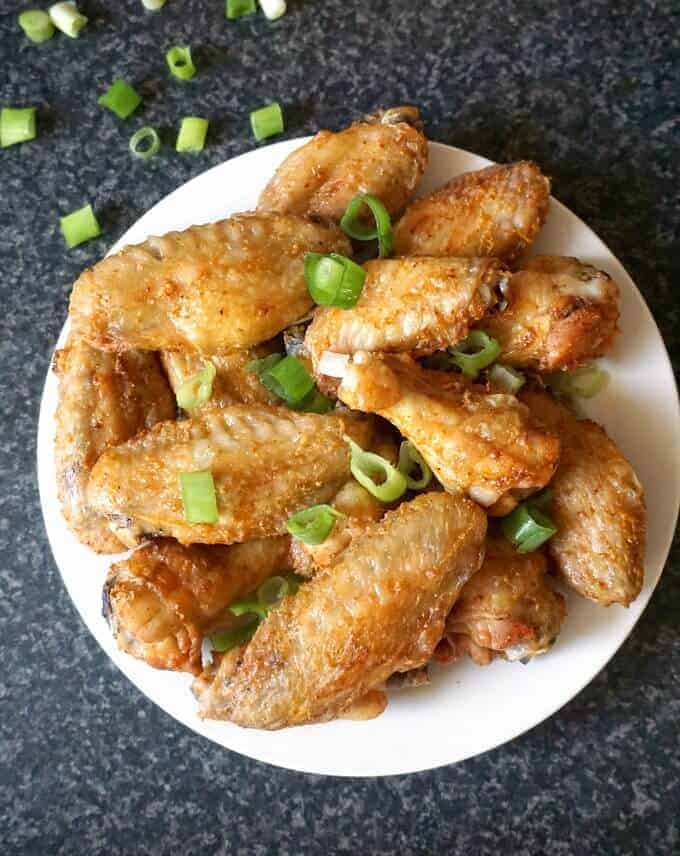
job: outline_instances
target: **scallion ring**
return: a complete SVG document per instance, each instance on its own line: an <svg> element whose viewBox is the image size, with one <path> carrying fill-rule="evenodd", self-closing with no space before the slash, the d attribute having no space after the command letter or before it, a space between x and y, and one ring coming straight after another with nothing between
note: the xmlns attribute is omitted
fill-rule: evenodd
<svg viewBox="0 0 680 856"><path fill-rule="evenodd" d="M184 410L189 411L196 409L210 399L214 380L217 372L215 365L209 360L205 360L203 369L186 379L177 389L176 398L178 406Z"/></svg>
<svg viewBox="0 0 680 856"><path fill-rule="evenodd" d="M190 47L177 45L170 48L166 53L166 61L171 74L181 80L187 80L192 78L196 73L196 68L193 62Z"/></svg>
<svg viewBox="0 0 680 856"><path fill-rule="evenodd" d="M213 650L221 652L227 652L240 645L244 644L250 640L259 626L259 621L257 616L253 614L247 614L233 626L228 629L214 634L210 638Z"/></svg>
<svg viewBox="0 0 680 856"><path fill-rule="evenodd" d="M54 25L48 14L41 10L30 10L24 12L19 15L18 20L19 25L22 29L29 40L37 44L44 42L53 36L55 29Z"/></svg>
<svg viewBox="0 0 680 856"><path fill-rule="evenodd" d="M501 351L501 347L497 341L481 330L474 330L469 333L466 339L459 343L451 352L453 361L461 370L464 375L471 379L475 379L480 371L490 365L494 361Z"/></svg>
<svg viewBox="0 0 680 856"><path fill-rule="evenodd" d="M331 306L347 309L353 307L359 299L365 282L366 274L363 268L348 258L337 253L323 254L313 253L306 253L304 264L304 270L307 287L312 298L318 305Z"/></svg>
<svg viewBox="0 0 680 856"><path fill-rule="evenodd" d="M211 471L198 471L194 472L179 472L179 480L185 519L190 523L214 523L218 522L217 500L213 477Z"/></svg>
<svg viewBox="0 0 680 856"><path fill-rule="evenodd" d="M386 257L391 253L393 246L393 238L391 220L389 213L381 201L376 197L370 194L359 194L351 200L340 222L341 227L345 233L356 240L365 241L377 238L379 243L379 257ZM370 209L374 222L373 226L367 226L362 216L363 205Z"/></svg>
<svg viewBox="0 0 680 856"><path fill-rule="evenodd" d="M421 490L427 487L430 483L432 479L432 472L429 466L415 446L410 441L406 440L401 443L399 454L398 470L405 476L408 487L413 490ZM414 478L412 474L415 467L420 471L420 478Z"/></svg>
<svg viewBox="0 0 680 856"><path fill-rule="evenodd" d="M374 453L365 451L349 437L345 436L345 441L349 444L351 452L350 469L355 479L374 496L382 502L389 503L397 500L403 495L407 488L407 481L405 476L386 459ZM375 480L382 477L381 481Z"/></svg>
<svg viewBox="0 0 680 856"><path fill-rule="evenodd" d="M526 382L525 376L511 367L500 363L497 363L491 366L488 375L489 380L492 386L503 393L512 394L516 394Z"/></svg>
<svg viewBox="0 0 680 856"><path fill-rule="evenodd" d="M609 379L608 373L594 364L589 364L576 369L560 371L547 376L546 382L555 394L588 398L594 397L605 387Z"/></svg>
<svg viewBox="0 0 680 856"><path fill-rule="evenodd" d="M345 516L327 504L321 504L300 511L290 517L286 524L287 531L295 538L303 543L313 546L323 543L328 538L332 531L336 520Z"/></svg>
<svg viewBox="0 0 680 856"><path fill-rule="evenodd" d="M553 536L556 532L557 528L551 518L540 510L530 501L521 504L512 512L501 520L501 525L504 536L514 545L519 553L533 552Z"/></svg>
<svg viewBox="0 0 680 856"><path fill-rule="evenodd" d="M133 134L129 142L129 147L132 154L139 159L145 160L153 156L159 151L161 145L159 136L155 129L149 126L145 126Z"/></svg>
<svg viewBox="0 0 680 856"><path fill-rule="evenodd" d="M36 108L30 107L28 108L3 108L0 112L0 147L4 148L34 139L37 135L36 126Z"/></svg>

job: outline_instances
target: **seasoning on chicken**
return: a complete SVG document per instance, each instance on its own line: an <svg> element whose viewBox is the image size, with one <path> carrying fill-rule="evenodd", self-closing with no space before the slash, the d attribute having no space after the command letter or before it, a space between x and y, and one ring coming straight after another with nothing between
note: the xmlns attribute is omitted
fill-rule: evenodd
<svg viewBox="0 0 680 856"><path fill-rule="evenodd" d="M113 518L126 543L134 544L141 534L169 535L184 543L231 543L284 533L288 517L303 508L328 501L349 478L349 452L342 435L349 434L366 442L371 430L369 422L349 414L321 416L262 406L236 405L224 408L206 404L191 419L164 423L105 453L93 468L88 489L89 503L99 512ZM218 517L217 523L191 523L186 519L179 483L179 473L210 471L214 482Z"/></svg>
<svg viewBox="0 0 680 856"><path fill-rule="evenodd" d="M514 396L503 394L489 394L482 388L470 383L457 374L425 370L408 357L359 354L347 368L339 389L339 398L351 408L380 415L389 420L417 448L445 488L452 493L465 492L482 505L490 506L506 495L543 487L551 478L559 458L559 441L554 435L546 431Z"/></svg>
<svg viewBox="0 0 680 856"><path fill-rule="evenodd" d="M646 515L643 489L631 466L601 426L589 420L580 420L545 392L527 391L520 396L534 415L561 438L562 452L559 466L550 487L553 495L550 514L559 531L547 542L549 556L562 577L580 594L605 606L618 603L628 606L639 594L643 584L646 529Z"/></svg>
<svg viewBox="0 0 680 856"><path fill-rule="evenodd" d="M104 613L120 649L156 668L199 673L201 668L201 647L205 631L230 603L245 596L266 579L287 567L289 539L283 536L255 540L231 546L199 545L183 546L170 539L159 539L143 546L126 559L111 566L103 591Z"/></svg>
<svg viewBox="0 0 680 856"><path fill-rule="evenodd" d="M230 720L242 726L270 729L331 719L349 708L370 690L379 688L393 674L425 665L443 633L445 619L462 586L481 565L486 524L485 514L467 499L434 492L423 494L390 512L341 554L338 561L282 602L259 627L249 644L223 659L213 681L201 680L195 684L202 717Z"/></svg>
<svg viewBox="0 0 680 856"><path fill-rule="evenodd" d="M418 108L402 107L384 111L359 122L340 132L321 131L311 140L286 158L260 196L258 210L296 214L330 222L339 222L351 200L359 193L369 193L379 198L394 218L404 210L424 172L428 157L428 143L422 132Z"/></svg>
<svg viewBox="0 0 680 856"><path fill-rule="evenodd" d="M617 332L619 289L609 275L572 257L540 256L531 260L511 278L505 293L507 308L484 319L480 326L502 346L501 360L509 365L541 372L551 372L563 368L571 368L605 353L611 345Z"/></svg>
<svg viewBox="0 0 680 856"><path fill-rule="evenodd" d="M546 219L549 204L550 182L533 162L523 161L504 165L496 165L455 177L442 188L415 201L408 208L394 229L394 252L400 255L463 256L468 257L489 256L512 262L534 239Z"/></svg>
<svg viewBox="0 0 680 856"><path fill-rule="evenodd" d="M319 225L290 215L252 213L150 239L139 245L127 247L84 272L75 283L70 304L72 328L94 346L109 350L124 350L132 348L199 351L206 354L244 349L269 339L302 316L312 305L302 269L306 252L351 254L350 244L337 227Z"/></svg>
<svg viewBox="0 0 680 856"><path fill-rule="evenodd" d="M125 549L120 540L110 531L107 520L89 507L86 496L87 483L92 467L104 451L123 442L159 421L173 418L176 411L174 399L164 377L156 354L132 351L117 355L96 350L72 334L64 348L55 353L54 370L59 378L59 398L56 415L55 452L58 495L67 524L79 541L99 553L116 553Z"/></svg>

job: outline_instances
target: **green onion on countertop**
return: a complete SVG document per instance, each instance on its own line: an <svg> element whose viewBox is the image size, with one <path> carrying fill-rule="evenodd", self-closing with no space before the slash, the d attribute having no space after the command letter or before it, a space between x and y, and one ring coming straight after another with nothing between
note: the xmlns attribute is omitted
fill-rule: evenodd
<svg viewBox="0 0 680 856"><path fill-rule="evenodd" d="M432 479L432 472L429 466L415 446L410 441L406 440L401 443L399 453L398 469L405 476L408 487L413 490L421 490L427 487L430 483ZM419 470L421 475L417 478L414 478L413 473L414 469Z"/></svg>
<svg viewBox="0 0 680 856"><path fill-rule="evenodd" d="M121 119L126 120L138 107L142 101L141 97L131 86L121 79L117 79L109 88L106 93L98 98L98 104L107 108L117 115Z"/></svg>
<svg viewBox="0 0 680 856"><path fill-rule="evenodd" d="M22 13L18 16L18 23L28 39L34 43L39 44L49 39L53 36L55 29L54 25L48 13L41 10L29 10Z"/></svg>
<svg viewBox="0 0 680 856"><path fill-rule="evenodd" d="M608 373L594 364L588 364L576 369L559 371L545 377L545 381L556 395L590 398L598 394L606 385L609 379Z"/></svg>
<svg viewBox="0 0 680 856"><path fill-rule="evenodd" d="M474 380L480 371L493 363L502 350L497 341L481 330L474 330L469 333L466 339L456 345L450 352L453 363L459 367L464 375L470 379Z"/></svg>
<svg viewBox="0 0 680 856"><path fill-rule="evenodd" d="M533 552L553 536L557 532L557 528L551 518L537 506L544 502L539 498L539 502L529 500L519 505L508 515L501 520L501 526L505 538L513 544L519 553ZM545 502L549 502L549 495Z"/></svg>
<svg viewBox="0 0 680 856"><path fill-rule="evenodd" d="M212 392L213 384L217 371L215 365L209 360L205 360L203 369L185 380L177 390L176 399L178 406L184 410L189 411L194 410L210 399Z"/></svg>
<svg viewBox="0 0 680 856"><path fill-rule="evenodd" d="M267 19L272 21L278 19L286 13L287 6L285 0L259 0L259 4Z"/></svg>
<svg viewBox="0 0 680 856"><path fill-rule="evenodd" d="M160 149L160 139L158 134L155 129L149 126L145 126L134 133L129 142L129 147L132 154L139 159L145 160L156 154Z"/></svg>
<svg viewBox="0 0 680 856"><path fill-rule="evenodd" d="M64 238L68 247L72 248L101 234L101 229L92 208L89 204L61 218L60 219L60 227Z"/></svg>
<svg viewBox="0 0 680 856"><path fill-rule="evenodd" d="M179 480L184 513L186 521L190 523L214 523L218 522L217 500L213 478L211 471L197 471L193 472L179 472Z"/></svg>
<svg viewBox="0 0 680 856"><path fill-rule="evenodd" d="M333 403L316 388L314 380L300 360L293 356L283 356L279 354L272 354L261 359L250 362L245 368L256 373L262 384L283 401L292 409L304 412L325 413L332 409Z"/></svg>
<svg viewBox="0 0 680 856"><path fill-rule="evenodd" d="M365 241L378 239L380 257L386 257L391 253L393 245L393 238L390 214L381 201L376 197L370 194L358 194L350 202L340 222L340 226L347 235L356 240ZM369 207L374 223L369 227L361 216L364 206Z"/></svg>
<svg viewBox="0 0 680 856"><path fill-rule="evenodd" d="M287 531L295 538L303 543L313 546L323 543L333 530L336 520L346 516L327 504L320 504L300 511L290 517L286 524Z"/></svg>
<svg viewBox="0 0 680 856"><path fill-rule="evenodd" d="M68 2L59 2L51 6L48 11L50 19L56 28L66 35L72 38L78 38L80 31L88 24L88 18L84 15L80 13L75 3L68 0Z"/></svg>
<svg viewBox="0 0 680 856"><path fill-rule="evenodd" d="M270 137L283 132L284 128L284 124L282 110L279 103L275 102L250 113L250 121L252 130L256 140L259 142Z"/></svg>
<svg viewBox="0 0 680 856"><path fill-rule="evenodd" d="M6 147L31 140L37 136L36 125L36 108L30 107L28 108L3 108L0 112L0 147Z"/></svg>
<svg viewBox="0 0 680 856"><path fill-rule="evenodd" d="M345 436L345 441L349 444L351 453L350 464L350 469L355 479L376 498L382 502L389 503L397 500L404 494L407 488L407 481L406 476L384 458L374 453L365 451L349 437Z"/></svg>
<svg viewBox="0 0 680 856"><path fill-rule="evenodd" d="M189 46L183 46L177 45L171 47L166 53L166 61L169 69L173 76L182 80L187 80L192 78L196 73L196 68L192 60L191 49Z"/></svg>
<svg viewBox="0 0 680 856"><path fill-rule="evenodd" d="M304 262L304 273L309 292L313 300L319 305L336 307L346 309L353 307L360 297L366 277L364 269L350 259L337 253L323 254L311 252L306 254Z"/></svg>
<svg viewBox="0 0 680 856"><path fill-rule="evenodd" d="M166 0L142 0L143 7L150 11L157 11L161 9L165 4Z"/></svg>
<svg viewBox="0 0 680 856"><path fill-rule="evenodd" d="M256 10L256 4L255 0L226 0L226 18L233 20L254 13Z"/></svg>
<svg viewBox="0 0 680 856"><path fill-rule="evenodd" d="M207 119L199 117L189 116L182 119L176 143L176 151L181 152L190 152L197 153L203 150L208 129L209 123Z"/></svg>

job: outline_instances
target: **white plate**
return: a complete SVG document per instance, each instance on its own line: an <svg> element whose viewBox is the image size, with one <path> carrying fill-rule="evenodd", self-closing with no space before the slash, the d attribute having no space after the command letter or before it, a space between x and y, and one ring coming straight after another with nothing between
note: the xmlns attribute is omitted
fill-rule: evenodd
<svg viewBox="0 0 680 856"><path fill-rule="evenodd" d="M631 631L649 599L661 573L671 543L680 499L680 415L673 375L662 340L646 304L620 263L584 223L553 199L548 221L533 251L577 256L611 273L622 289L621 336L605 364L612 377L606 390L587 405L587 414L602 422L632 462L647 492L649 531L644 590L631 608L600 608L573 595L568 598L568 619L557 643L549 653L527 665L499 662L482 669L467 662L437 671L431 686L394 694L384 715L369 722L340 721L271 733L242 729L229 723L202 721L198 718L188 676L157 671L119 652L101 614L101 588L111 558L95 556L69 534L58 506L52 450L57 384L53 374L47 376L41 407L38 440L38 474L44 518L53 553L69 593L90 631L118 667L145 695L186 726L229 749L278 766L311 773L366 776L409 773L456 762L491 749L527 731L563 706L600 671ZM254 207L259 193L281 160L303 141L296 139L256 150L207 171L173 192L144 215L112 249L194 224L209 222ZM456 174L489 165L483 157L433 142L422 192L432 190Z"/></svg>

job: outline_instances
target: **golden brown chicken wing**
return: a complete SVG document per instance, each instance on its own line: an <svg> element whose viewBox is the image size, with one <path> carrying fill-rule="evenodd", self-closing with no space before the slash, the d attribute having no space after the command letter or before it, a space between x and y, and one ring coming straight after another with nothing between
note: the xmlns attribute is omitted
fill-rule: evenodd
<svg viewBox="0 0 680 856"><path fill-rule="evenodd" d="M541 552L519 554L506 540L499 538L488 538L486 545L486 554L481 568L464 587L447 620L447 636L461 636L473 643L475 647L501 654L506 660L522 660L545 652L556 639L566 614L565 600L550 584L547 574L547 560Z"/></svg>
<svg viewBox="0 0 680 856"><path fill-rule="evenodd" d="M433 492L419 496L390 512L340 555L339 560L281 603L259 627L249 645L224 658L214 679L195 684L202 717L230 720L243 726L269 729L331 719L386 681L391 674L424 665L443 633L445 619L462 586L481 564L486 523L484 512L464 498Z"/></svg>
<svg viewBox="0 0 680 856"><path fill-rule="evenodd" d="M560 437L562 452L558 469L550 486L553 494L550 514L559 530L547 544L550 557L564 579L582 595L603 605L618 603L628 606L639 594L643 583L646 527L646 515L643 489L631 466L601 426L589 420L579 420L546 393L528 389L521 397L535 416Z"/></svg>
<svg viewBox="0 0 680 856"><path fill-rule="evenodd" d="M99 553L120 553L125 547L109 528L107 520L89 507L86 497L86 487L92 467L104 451L123 442L159 421L174 418L176 410L174 400L155 353L131 351L118 355L97 351L71 333L65 347L55 353L54 370L59 378L59 400L56 412L55 451L58 495L65 518L72 532L80 541Z"/></svg>
<svg viewBox="0 0 680 856"><path fill-rule="evenodd" d="M304 507L328 501L349 478L348 450L342 436L346 433L370 437L370 426L349 415L315 415L262 406L236 405L224 408L207 404L188 420L162 424L109 451L99 459L90 476L87 496L93 509L114 519L121 537L133 545L141 533L168 535L183 543L233 543L283 533L287 518ZM211 471L217 500L218 520L215 524L188 522L185 516L178 477L180 472Z"/></svg>
<svg viewBox="0 0 680 856"><path fill-rule="evenodd" d="M617 332L618 306L618 288L609 275L572 257L540 256L533 259L511 278L505 295L508 302L507 308L484 319L479 325L502 345L501 360L508 364L541 372L551 372L563 368L571 368L603 354L610 346Z"/></svg>
<svg viewBox="0 0 680 856"><path fill-rule="evenodd" d="M401 255L470 256L493 256L510 263L532 242L545 220L548 210L550 183L535 163L524 161L505 165L496 165L455 177L444 187L413 202L394 229L394 252Z"/></svg>
<svg viewBox="0 0 680 856"><path fill-rule="evenodd" d="M414 106L384 111L337 133L322 130L314 138L287 157L260 196L258 210L296 214L330 222L339 222L351 200L359 193L373 194L381 200L392 216L400 215L408 202L426 167L428 156L427 140L420 130L419 112Z"/></svg>
<svg viewBox="0 0 680 856"><path fill-rule="evenodd" d="M352 309L319 308L306 334L305 344L317 367L324 352L351 354L359 350L372 351L429 353L454 345L465 338L471 325L482 317L500 298L499 290L506 282L509 275L498 261L493 259L452 259L419 257L369 261L365 266L367 275L361 295L356 305Z"/></svg>
<svg viewBox="0 0 680 856"><path fill-rule="evenodd" d="M351 246L338 228L316 224L293 216L262 213L240 214L225 220L150 239L139 245L127 247L84 272L74 284L70 306L72 329L96 347L112 350L135 348L199 351L207 354L248 348L269 339L302 316L313 305L303 274L304 255L309 251L351 254Z"/></svg>
<svg viewBox="0 0 680 856"><path fill-rule="evenodd" d="M155 668L199 673L201 666L201 646L205 630L233 601L244 597L267 578L288 567L289 538L282 536L255 540L231 546L205 545L183 546L170 539L159 539L141 547L128 558L111 566L104 588L104 613L120 649L146 662Z"/></svg>
<svg viewBox="0 0 680 856"><path fill-rule="evenodd" d="M348 367L339 389L339 398L351 408L379 414L394 424L403 435L414 443L444 487L451 492L467 492L475 500L486 506L492 505L507 493L541 488L549 481L556 467L559 454L559 442L555 436L545 431L514 396L486 393L483 388L471 384L457 374L424 370L408 357L360 354Z"/></svg>

